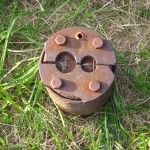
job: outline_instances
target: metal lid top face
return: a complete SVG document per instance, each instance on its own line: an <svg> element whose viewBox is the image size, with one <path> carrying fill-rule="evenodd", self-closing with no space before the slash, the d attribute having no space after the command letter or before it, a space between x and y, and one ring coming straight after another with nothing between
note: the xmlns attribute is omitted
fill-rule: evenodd
<svg viewBox="0 0 150 150"><path fill-rule="evenodd" d="M77 101L81 101L84 103L91 101L99 97L105 93L111 86L114 80L114 74L109 66L116 66L116 57L112 47L108 40L103 36L94 30L82 27L70 27L61 30L57 32L50 37L45 44L44 52L42 54L40 65L39 69L41 78L45 86L50 88L52 92L56 93L60 96L73 103Z"/></svg>

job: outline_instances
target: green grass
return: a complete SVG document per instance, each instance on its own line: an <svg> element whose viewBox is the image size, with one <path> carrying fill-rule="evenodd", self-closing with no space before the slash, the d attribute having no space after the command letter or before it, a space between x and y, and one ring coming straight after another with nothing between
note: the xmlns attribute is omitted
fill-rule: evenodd
<svg viewBox="0 0 150 150"><path fill-rule="evenodd" d="M68 149L95 150L150 150L150 58L150 35L150 25L149 2L145 0L132 1L95 1L91 0L75 1L55 1L41 0L33 4L33 0L23 1L15 0L12 2L1 0L0 3L0 113L0 150L11 149L9 150L34 149L41 149L45 150L50 149L57 149L64 150ZM38 69L39 59L41 53L44 46L44 42L56 31L69 26L85 26L96 30L112 41L118 60L116 79L114 86L114 91L111 100L107 103L103 109L86 118L64 114L52 101L49 97L39 77Z"/></svg>

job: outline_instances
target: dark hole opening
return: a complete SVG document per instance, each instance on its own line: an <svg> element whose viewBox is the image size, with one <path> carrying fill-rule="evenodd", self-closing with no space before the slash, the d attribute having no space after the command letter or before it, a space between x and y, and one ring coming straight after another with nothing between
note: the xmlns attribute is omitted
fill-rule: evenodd
<svg viewBox="0 0 150 150"><path fill-rule="evenodd" d="M79 39L82 39L83 38L82 34L79 33L78 36Z"/></svg>
<svg viewBox="0 0 150 150"><path fill-rule="evenodd" d="M108 67L113 71L111 72L115 73L116 66L114 65L112 65Z"/></svg>
<svg viewBox="0 0 150 150"><path fill-rule="evenodd" d="M81 67L83 71L88 72L93 72L96 68L96 63L95 59L91 56L85 56L81 61Z"/></svg>

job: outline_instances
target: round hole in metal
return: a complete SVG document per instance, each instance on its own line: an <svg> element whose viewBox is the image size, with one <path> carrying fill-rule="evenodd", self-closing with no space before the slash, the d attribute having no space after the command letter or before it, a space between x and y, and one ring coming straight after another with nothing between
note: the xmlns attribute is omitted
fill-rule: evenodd
<svg viewBox="0 0 150 150"><path fill-rule="evenodd" d="M63 52L59 54L56 59L56 66L59 71L63 73L67 73L73 71L73 70L75 67L76 63L75 59L73 55L67 52Z"/></svg>
<svg viewBox="0 0 150 150"><path fill-rule="evenodd" d="M96 63L95 59L91 56L85 56L81 61L81 67L83 71L88 72L93 72L96 68Z"/></svg>

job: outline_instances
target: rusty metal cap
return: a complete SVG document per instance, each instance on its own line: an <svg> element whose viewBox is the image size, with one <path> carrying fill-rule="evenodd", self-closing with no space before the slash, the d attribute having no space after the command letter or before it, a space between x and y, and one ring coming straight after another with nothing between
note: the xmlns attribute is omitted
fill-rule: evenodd
<svg viewBox="0 0 150 150"><path fill-rule="evenodd" d="M53 34L47 41L44 48L44 52L42 54L39 69L41 78L43 83L46 87L50 95L57 105L65 111L69 113L77 114L82 115L87 115L92 113L102 106L106 102L110 95L115 75L110 68L114 68L116 64L116 57L113 49L109 41L103 36L94 30L88 28L80 27L70 27L61 30Z"/></svg>

